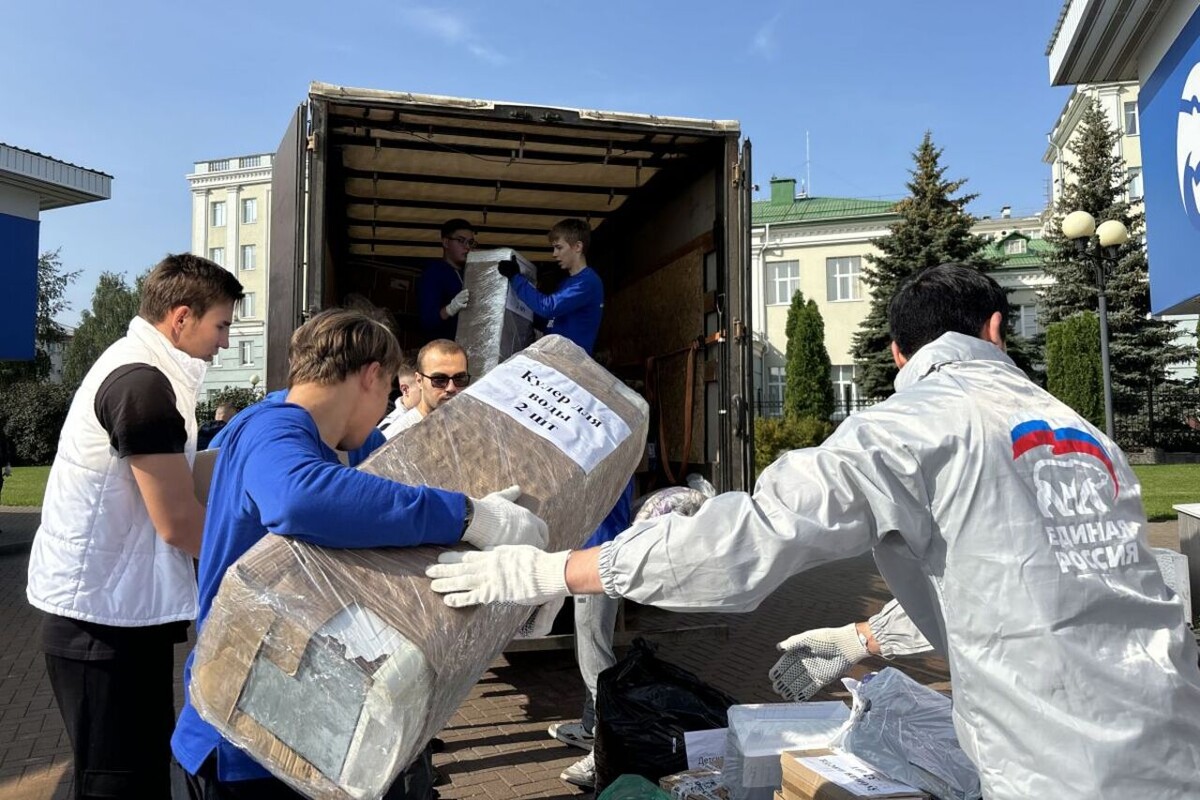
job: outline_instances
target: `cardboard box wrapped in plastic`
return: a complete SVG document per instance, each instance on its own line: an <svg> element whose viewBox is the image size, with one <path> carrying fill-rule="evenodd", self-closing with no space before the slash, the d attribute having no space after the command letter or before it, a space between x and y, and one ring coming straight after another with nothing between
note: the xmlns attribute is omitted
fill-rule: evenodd
<svg viewBox="0 0 1200 800"><path fill-rule="evenodd" d="M470 252L464 272L464 286L470 291L470 304L459 313L456 340L467 353L470 370L475 376L482 376L513 354L523 350L534 341L533 312L511 289L509 280L500 274L495 266L503 260L515 259L523 275L536 285L537 279L536 267L510 247Z"/></svg>
<svg viewBox="0 0 1200 800"><path fill-rule="evenodd" d="M281 779L313 798L377 798L450 717L531 611L528 607L503 604L451 610L429 588L424 572L442 549L433 547L356 550L323 549L271 534L246 553L226 574L197 645L189 692L201 716ZM515 483L524 493L520 502L547 521L552 551L581 545L612 508L641 456L647 429L647 404L566 339L549 335L377 450L361 469L405 483L448 487L477 497Z"/></svg>
<svg viewBox="0 0 1200 800"><path fill-rule="evenodd" d="M850 717L850 707L839 701L796 703L754 704L732 706L728 712L727 746L722 772L731 800L771 800L773 793L782 786L780 754L786 750L826 747Z"/></svg>

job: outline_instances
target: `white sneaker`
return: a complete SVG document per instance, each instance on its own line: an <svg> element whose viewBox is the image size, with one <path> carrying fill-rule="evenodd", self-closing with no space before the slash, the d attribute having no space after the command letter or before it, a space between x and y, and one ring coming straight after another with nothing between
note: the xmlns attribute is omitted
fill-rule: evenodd
<svg viewBox="0 0 1200 800"><path fill-rule="evenodd" d="M595 765L594 752L589 754L570 766L560 774L560 779L568 783L587 789L595 789Z"/></svg>
<svg viewBox="0 0 1200 800"><path fill-rule="evenodd" d="M547 728L550 736L565 744L590 751L593 747L594 733L586 731L580 722L561 722L552 724Z"/></svg>

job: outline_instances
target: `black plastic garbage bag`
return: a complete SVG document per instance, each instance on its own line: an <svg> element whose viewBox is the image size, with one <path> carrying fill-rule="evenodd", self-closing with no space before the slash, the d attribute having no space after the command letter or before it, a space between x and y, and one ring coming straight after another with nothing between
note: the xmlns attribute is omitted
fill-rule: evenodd
<svg viewBox="0 0 1200 800"><path fill-rule="evenodd" d="M597 714L594 749L596 764L597 794L622 774L638 774L655 783L663 776L687 769L684 732L727 727L727 709L738 702L728 694L705 683L691 673L655 657L653 645L640 638L635 640L629 655L599 675L596 706Z"/></svg>

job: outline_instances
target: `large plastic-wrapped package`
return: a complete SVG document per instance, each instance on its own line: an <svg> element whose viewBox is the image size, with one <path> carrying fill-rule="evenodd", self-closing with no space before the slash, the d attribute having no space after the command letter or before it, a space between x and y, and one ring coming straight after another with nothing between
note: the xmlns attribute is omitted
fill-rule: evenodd
<svg viewBox="0 0 1200 800"><path fill-rule="evenodd" d="M1192 613L1192 601L1189 578L1188 560L1187 556L1167 548L1151 548L1165 583L1180 599L1183 606L1183 614L1185 623L1190 625L1193 618Z"/></svg>
<svg viewBox="0 0 1200 800"><path fill-rule="evenodd" d="M431 547L354 550L325 549L270 534L227 571L197 646L190 692L197 710L225 736L290 785L313 798L377 798L447 721L528 615L529 608L503 603L451 610L429 588L424 573L442 549ZM361 469L405 483L447 487L478 497L516 483L523 489L521 502L548 523L551 551L580 546L613 506L641 457L648 425L646 403L566 339L549 335L377 450Z"/></svg>
<svg viewBox="0 0 1200 800"><path fill-rule="evenodd" d="M916 787L942 800L975 800L982 797L980 778L975 767L959 745L952 721L952 701L947 697L918 683L900 671L889 667L860 681L846 678L843 682L853 697L851 717L832 745L865 760L893 778Z"/></svg>
<svg viewBox="0 0 1200 800"><path fill-rule="evenodd" d="M515 258L523 275L536 285L536 268L516 251L508 247L470 252L464 272L464 286L470 291L470 304L459 313L456 340L466 352L470 369L477 376L484 375L511 355L524 349L534 341L533 312L511 289L509 280L500 274L495 265L504 260Z"/></svg>
<svg viewBox="0 0 1200 800"><path fill-rule="evenodd" d="M736 705L729 709L726 753L722 771L731 800L770 800L782 784L781 753L787 750L827 747L850 716L850 709L841 701Z"/></svg>

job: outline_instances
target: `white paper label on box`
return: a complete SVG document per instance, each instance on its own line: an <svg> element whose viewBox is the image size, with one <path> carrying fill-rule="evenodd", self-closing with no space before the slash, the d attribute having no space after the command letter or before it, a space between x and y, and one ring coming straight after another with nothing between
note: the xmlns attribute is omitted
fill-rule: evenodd
<svg viewBox="0 0 1200 800"><path fill-rule="evenodd" d="M847 753L834 754L799 758L798 762L828 780L862 797L875 797L882 798L917 794L919 790L893 780L857 757Z"/></svg>
<svg viewBox="0 0 1200 800"><path fill-rule="evenodd" d="M694 731L688 731L684 732L685 747L688 769L709 769L722 770L724 762L728 728Z"/></svg>
<svg viewBox="0 0 1200 800"><path fill-rule="evenodd" d="M470 386L465 393L507 414L529 430L550 441L588 473L623 442L631 433L625 421L586 390L551 367L523 356L517 355L490 371L483 380Z"/></svg>

